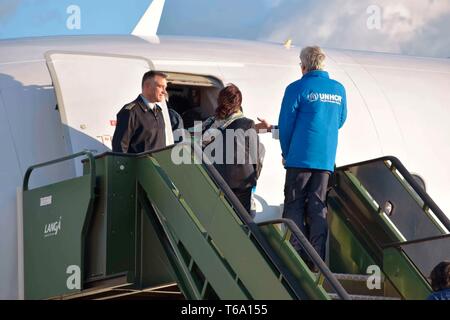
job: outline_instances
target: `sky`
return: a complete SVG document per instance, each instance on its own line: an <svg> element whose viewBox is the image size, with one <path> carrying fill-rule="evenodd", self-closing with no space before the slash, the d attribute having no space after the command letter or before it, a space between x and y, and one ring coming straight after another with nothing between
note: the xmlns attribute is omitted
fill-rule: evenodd
<svg viewBox="0 0 450 320"><path fill-rule="evenodd" d="M276 42L283 42L290 39L298 46L315 44L329 48L338 48L374 51L446 58L450 57L450 0L241 0L166 0L158 33L162 35L185 35L232 38ZM0 0L0 39L30 36L69 34L130 34L152 0Z"/></svg>
<svg viewBox="0 0 450 320"><path fill-rule="evenodd" d="M34 0L0 0L0 39L33 36L60 35L91 34L127 34L131 32L145 11L153 0ZM80 22L78 26L72 17L78 14L77 19Z"/></svg>

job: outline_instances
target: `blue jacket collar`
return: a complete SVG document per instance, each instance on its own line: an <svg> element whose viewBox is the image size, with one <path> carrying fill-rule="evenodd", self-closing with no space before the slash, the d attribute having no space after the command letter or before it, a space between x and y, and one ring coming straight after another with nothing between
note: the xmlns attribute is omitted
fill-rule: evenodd
<svg viewBox="0 0 450 320"><path fill-rule="evenodd" d="M312 70L302 76L302 78L307 77L314 77L329 78L329 76L328 72L321 70Z"/></svg>

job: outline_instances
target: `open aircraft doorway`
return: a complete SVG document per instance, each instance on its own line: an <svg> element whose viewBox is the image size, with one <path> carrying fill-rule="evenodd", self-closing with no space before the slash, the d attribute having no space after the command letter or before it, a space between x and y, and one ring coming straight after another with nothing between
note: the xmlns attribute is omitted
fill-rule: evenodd
<svg viewBox="0 0 450 320"><path fill-rule="evenodd" d="M207 118L213 115L217 106L217 97L219 92L223 87L223 83L216 78L211 76L190 74L182 73L168 72L168 85L167 89L169 96L169 106L175 110L182 117L185 129L193 128L195 121L203 121Z"/></svg>

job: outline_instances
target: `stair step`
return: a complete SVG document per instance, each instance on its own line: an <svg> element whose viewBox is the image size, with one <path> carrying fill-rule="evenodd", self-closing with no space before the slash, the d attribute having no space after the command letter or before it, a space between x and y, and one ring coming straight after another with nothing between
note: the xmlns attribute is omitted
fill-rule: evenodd
<svg viewBox="0 0 450 320"><path fill-rule="evenodd" d="M373 296L367 295L355 295L351 294L349 295L352 301L353 300L401 300L400 298L394 297ZM329 293L329 296L334 300L340 300L340 298L337 294L333 293Z"/></svg>
<svg viewBox="0 0 450 320"><path fill-rule="evenodd" d="M352 274L334 273L333 274L338 280L349 281L355 281L362 282L366 283L369 278L371 275ZM384 281L383 277L381 280L381 283L385 282Z"/></svg>
<svg viewBox="0 0 450 320"><path fill-rule="evenodd" d="M372 290L367 287L367 281L370 277L368 275L352 274L332 273L340 283L349 294L365 296L365 295L370 296L384 296L384 283L385 282L381 281L380 289L372 289ZM330 284L325 280L323 287L328 292L334 292Z"/></svg>
<svg viewBox="0 0 450 320"><path fill-rule="evenodd" d="M336 279L344 281L351 281L362 282L366 283L369 278L372 275L357 274L353 274L337 273L333 273L333 274L336 278ZM384 282L384 278L382 276L381 283L383 283ZM317 278L318 274L319 273L314 273Z"/></svg>
<svg viewBox="0 0 450 320"><path fill-rule="evenodd" d="M387 290L389 286L385 281L384 276L380 280L380 289L369 289L366 282L370 279L371 275L355 274L333 273L333 274L340 283L349 294L359 300L375 300L392 299L390 298L397 299L401 298L397 294L391 291ZM334 293L334 291L329 283L325 280L323 286L325 290L329 293ZM316 273L316 278L318 275ZM371 297L370 299L367 297Z"/></svg>

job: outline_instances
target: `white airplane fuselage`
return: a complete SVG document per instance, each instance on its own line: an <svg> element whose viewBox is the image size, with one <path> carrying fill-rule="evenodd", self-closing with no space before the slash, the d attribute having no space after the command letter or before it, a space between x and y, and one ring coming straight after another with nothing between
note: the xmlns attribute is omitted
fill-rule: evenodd
<svg viewBox="0 0 450 320"><path fill-rule="evenodd" d="M17 190L21 188L23 177L29 166L64 156L75 151L66 127L72 123L62 115L56 105L64 101L64 86L55 89L55 80L49 70L46 53L50 51L101 56L134 57L147 59L157 70L215 77L224 84L232 82L242 90L244 114L251 119L262 117L273 123L277 122L282 98L287 85L301 77L298 57L300 48L287 48L277 44L229 40L175 37L143 38L132 36L76 36L72 37L50 37L0 41L0 135L3 143L0 161L0 271L0 299L15 299L21 291L18 285L18 252L21 244L17 226L17 218L21 203L17 199ZM425 182L427 191L446 214L450 217L450 198L447 194L450 171L448 164L450 160L450 127L447 123L450 116L450 60L339 50L326 50L326 71L345 86L347 94L348 116L346 124L340 131L336 164L338 166L388 155L397 156L409 171L421 177ZM279 144L270 134L262 134L261 139L266 148L265 161L256 191L258 221L280 215L280 206L283 202L284 171ZM99 74L83 78L82 70L64 70L78 80L70 84L71 93L89 100L89 96L82 87L88 83L92 91L111 93L120 89L108 86L108 74ZM72 177L75 173L72 163L33 172L32 186L44 185L56 180ZM131 101L111 100L109 110L98 110L99 115L111 120L121 107ZM115 128L107 120L98 122L94 140L111 135ZM80 119L96 105L83 105L72 111ZM141 91L137 86L129 92L136 97ZM98 152L109 150L107 142ZM84 131L82 126L73 130Z"/></svg>

